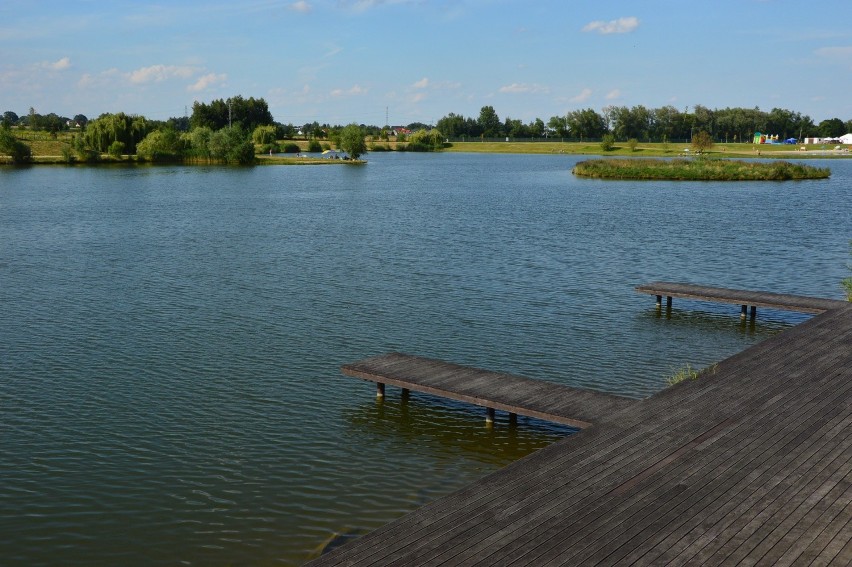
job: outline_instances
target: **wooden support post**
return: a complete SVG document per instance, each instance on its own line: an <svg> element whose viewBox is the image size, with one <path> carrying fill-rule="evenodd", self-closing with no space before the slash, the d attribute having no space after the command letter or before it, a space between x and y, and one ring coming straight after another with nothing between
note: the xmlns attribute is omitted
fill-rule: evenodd
<svg viewBox="0 0 852 567"><path fill-rule="evenodd" d="M756 318L756 306L751 306L750 313L751 320Z"/></svg>
<svg viewBox="0 0 852 567"><path fill-rule="evenodd" d="M516 425L517 423L517 414L515 413L510 413L509 416L510 425Z"/></svg>
<svg viewBox="0 0 852 567"><path fill-rule="evenodd" d="M410 396L410 390L407 388L402 388L401 393L401 399L404 401L408 401L408 400Z"/></svg>
<svg viewBox="0 0 852 567"><path fill-rule="evenodd" d="M741 318L745 319L747 316L747 305L743 304L741 307Z"/></svg>
<svg viewBox="0 0 852 567"><path fill-rule="evenodd" d="M672 306L672 296L667 296L666 304L668 309L670 310Z"/></svg>
<svg viewBox="0 0 852 567"><path fill-rule="evenodd" d="M486 425L491 426L489 425L493 425L495 417L495 412L494 408L486 408L487 412L486 413Z"/></svg>
<svg viewBox="0 0 852 567"><path fill-rule="evenodd" d="M661 308L662 304L662 295L656 295L656 306L657 308Z"/></svg>
<svg viewBox="0 0 852 567"><path fill-rule="evenodd" d="M377 382L377 390L376 394L377 398L384 398L385 394L385 384L380 382Z"/></svg>

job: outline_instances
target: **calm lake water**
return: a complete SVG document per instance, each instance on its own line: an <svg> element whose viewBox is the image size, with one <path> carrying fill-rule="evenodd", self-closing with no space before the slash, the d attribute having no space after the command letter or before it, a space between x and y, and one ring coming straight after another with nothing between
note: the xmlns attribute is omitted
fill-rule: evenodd
<svg viewBox="0 0 852 567"><path fill-rule="evenodd" d="M415 394L406 406L392 387L385 403L377 403L373 385L341 376L339 365L393 349L637 398L663 389L667 373L687 363L702 368L805 319L803 315L762 310L754 324L740 322L738 307L676 301L670 318L657 316L652 297L635 294L633 286L659 279L843 298L838 281L846 276L852 225L852 161L830 161L831 180L803 182L713 183L609 182L576 179L570 173L575 156L369 154L367 167L272 167L0 168L0 556L4 565L299 565L335 536L362 534L566 435L570 430L522 418L514 428L499 414L496 428L484 428L483 410Z"/></svg>

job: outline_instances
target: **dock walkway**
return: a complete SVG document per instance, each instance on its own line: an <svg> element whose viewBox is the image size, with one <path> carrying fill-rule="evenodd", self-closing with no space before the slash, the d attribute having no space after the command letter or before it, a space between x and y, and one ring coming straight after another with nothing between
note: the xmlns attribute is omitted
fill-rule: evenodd
<svg viewBox="0 0 852 567"><path fill-rule="evenodd" d="M657 305L661 305L662 297L667 296L667 305L671 307L671 298L674 297L742 305L742 313L746 313L746 306L752 306L752 317L755 312L754 307L764 307L810 313L819 313L844 306L848 302L799 295L783 294L761 291L750 291L671 282L655 282L650 284L640 285L635 288L637 292L657 296Z"/></svg>
<svg viewBox="0 0 852 567"><path fill-rule="evenodd" d="M635 400L628 398L575 388L544 381L453 364L444 361L398 353L391 353L344 365L341 369L344 374L377 383L379 396L384 395L384 385L389 384L408 390L414 390L485 407L492 421L494 409L582 428L587 427L631 405Z"/></svg>
<svg viewBox="0 0 852 567"><path fill-rule="evenodd" d="M429 504L310 563L313 567L400 565L654 565L673 564L740 565L852 565L852 305L839 301L837 306L717 364L714 372L679 384L625 408L579 432L526 457L446 497Z"/></svg>

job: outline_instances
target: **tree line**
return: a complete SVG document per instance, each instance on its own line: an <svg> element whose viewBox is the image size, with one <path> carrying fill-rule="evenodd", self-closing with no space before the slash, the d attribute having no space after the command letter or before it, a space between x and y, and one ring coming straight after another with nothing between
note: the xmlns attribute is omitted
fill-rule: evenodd
<svg viewBox="0 0 852 567"><path fill-rule="evenodd" d="M492 106L483 106L477 119L452 113L437 121L437 129L445 136L452 139L475 138L536 138L555 137L581 140L602 138L609 133L617 140L635 139L648 142L690 140L695 133L702 131L709 133L712 139L719 142L751 142L756 131L776 135L783 139L813 137L837 137L852 131L852 120L843 121L838 118L824 120L817 124L807 115L781 108L774 108L768 112L755 108L735 108L711 109L697 104L690 112L687 108L682 111L670 105L654 109L639 105L631 107L610 105L598 112L590 108L574 110L563 115L551 117L546 124L540 117L528 123L508 117L502 122Z"/></svg>
<svg viewBox="0 0 852 567"><path fill-rule="evenodd" d="M320 140L328 140L356 158L367 150L363 137L369 137L374 149L389 149L375 144L375 140L390 140L391 126L359 125L335 126L313 122L298 126L275 122L265 100L261 98L235 96L206 103L194 102L191 116L175 117L160 121L123 113L105 113L92 120L81 114L68 118L54 114L40 115L32 107L24 117L8 110L1 116L4 130L14 127L48 131L53 134L70 129L76 133L67 151L67 159L96 160L101 153L115 155L133 154L150 161L201 159L240 163L253 162L255 145L263 152L282 150L277 141L301 137L310 141L309 151L321 150ZM397 142L404 141L408 145L396 147L416 151L433 151L443 147L444 140L498 138L530 139L565 138L583 141L592 139L635 140L654 142L691 140L697 132L707 132L713 142L750 142L756 131L787 138L838 137L852 130L852 120L828 119L816 124L808 115L776 107L767 112L756 107L712 109L699 105L682 111L670 105L654 109L639 105L631 107L610 105L599 112L591 108L574 110L545 121L539 117L527 123L508 117L502 121L493 106L483 106L477 118L451 113L443 117L434 126L416 122L406 126L413 133L395 136ZM27 156L27 150L6 134L1 138L7 155ZM284 151L300 151L297 145L289 144ZM356 144L359 133L362 141Z"/></svg>

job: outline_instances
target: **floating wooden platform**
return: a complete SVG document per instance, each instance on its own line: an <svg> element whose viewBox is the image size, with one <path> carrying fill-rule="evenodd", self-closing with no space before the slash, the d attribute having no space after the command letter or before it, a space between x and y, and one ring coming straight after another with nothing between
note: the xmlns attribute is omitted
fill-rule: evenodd
<svg viewBox="0 0 852 567"><path fill-rule="evenodd" d="M662 296L667 297L667 305L671 306L671 297L685 298L704 301L717 302L742 305L744 314L747 306L751 306L753 316L755 307L764 307L810 313L818 313L844 306L848 302L806 296L757 291L751 291L669 282L655 282L650 284L638 286L634 289L638 292L657 296L657 304L661 306Z"/></svg>
<svg viewBox="0 0 852 567"><path fill-rule="evenodd" d="M636 400L503 373L499 373L401 353L391 353L344 365L341 369L344 374L378 383L378 393L383 396L385 383L407 390L414 390L485 407L491 410L499 410L583 428L623 409Z"/></svg>
<svg viewBox="0 0 852 567"><path fill-rule="evenodd" d="M667 389L650 398L632 404L576 434L528 456L447 497L438 500L312 562L312 566L445 565L742 565L852 565L852 305L840 302L838 306L719 363L713 372Z"/></svg>

